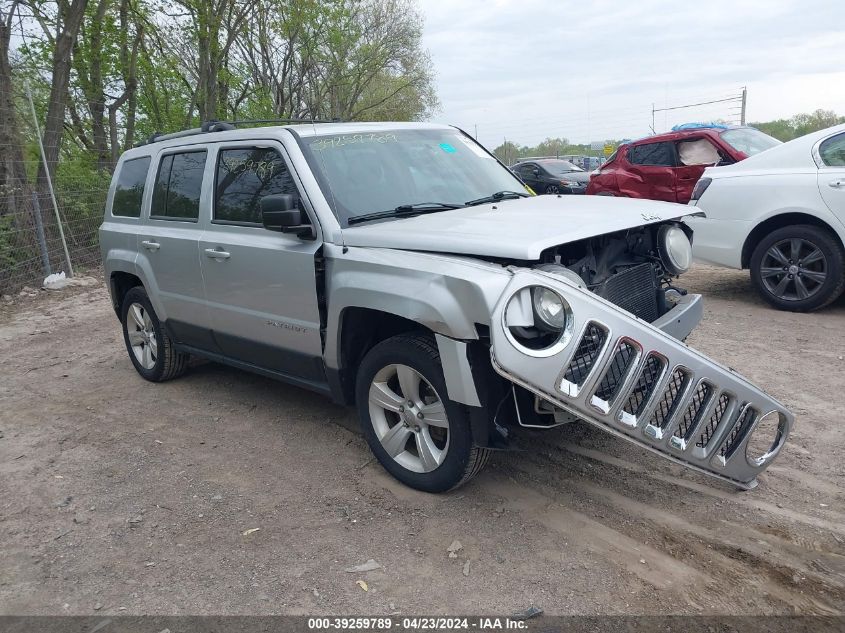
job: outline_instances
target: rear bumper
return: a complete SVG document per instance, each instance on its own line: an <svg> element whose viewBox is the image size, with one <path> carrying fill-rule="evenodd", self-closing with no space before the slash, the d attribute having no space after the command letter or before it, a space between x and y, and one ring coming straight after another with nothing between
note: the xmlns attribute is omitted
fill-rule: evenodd
<svg viewBox="0 0 845 633"><path fill-rule="evenodd" d="M781 449L795 419L785 407L739 375L681 343L676 337L688 333L689 324L700 319L701 301L698 295L687 296L657 324L647 324L594 295L551 275L529 271L517 272L494 310L491 331L491 356L494 369L504 377L577 417L673 461L745 489L756 486L756 476L770 465ZM506 307L514 294L531 285L546 285L568 300L574 320L570 342L540 354L520 346L509 334L505 320ZM771 449L758 458L745 455L748 443L764 416L775 416L778 430L772 439Z"/></svg>

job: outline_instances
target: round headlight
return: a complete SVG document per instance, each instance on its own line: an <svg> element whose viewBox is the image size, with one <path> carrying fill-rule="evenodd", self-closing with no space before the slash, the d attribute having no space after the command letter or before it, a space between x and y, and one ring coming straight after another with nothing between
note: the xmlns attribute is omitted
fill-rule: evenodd
<svg viewBox="0 0 845 633"><path fill-rule="evenodd" d="M575 323L570 305L563 297L553 290L545 286L534 285L524 287L514 293L508 301L503 316L506 335L518 350L528 355L542 357L554 355L564 348L572 338Z"/></svg>
<svg viewBox="0 0 845 633"><path fill-rule="evenodd" d="M685 232L676 225L665 225L659 230L658 243L661 259L668 272L675 275L680 275L688 270L692 262L692 249L691 244Z"/></svg>
<svg viewBox="0 0 845 633"><path fill-rule="evenodd" d="M567 309L562 298L556 293L548 288L540 286L535 286L532 290L532 301L534 310L536 315L540 321L541 325L553 330L560 330L564 329L567 319Z"/></svg>

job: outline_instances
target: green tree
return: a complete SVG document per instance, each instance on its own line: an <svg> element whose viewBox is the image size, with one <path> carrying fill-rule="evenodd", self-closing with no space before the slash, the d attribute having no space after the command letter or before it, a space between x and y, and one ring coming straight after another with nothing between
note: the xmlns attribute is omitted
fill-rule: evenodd
<svg viewBox="0 0 845 633"><path fill-rule="evenodd" d="M493 150L493 152L497 157L501 161L506 165L511 165L517 161L521 154L520 149L515 143L509 141L505 141Z"/></svg>
<svg viewBox="0 0 845 633"><path fill-rule="evenodd" d="M767 122L751 123L750 125L782 141L787 141L845 122L845 117L838 116L834 111L818 109L811 113L804 113L795 115L789 119L780 119Z"/></svg>
<svg viewBox="0 0 845 633"><path fill-rule="evenodd" d="M564 138L547 138L537 145L535 149L537 155L544 156L559 156L568 152L565 151L571 146L568 140Z"/></svg>

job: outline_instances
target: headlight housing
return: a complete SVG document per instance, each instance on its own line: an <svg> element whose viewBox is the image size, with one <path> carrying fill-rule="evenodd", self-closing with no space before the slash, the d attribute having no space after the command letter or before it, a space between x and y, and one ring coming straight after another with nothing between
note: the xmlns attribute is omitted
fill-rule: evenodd
<svg viewBox="0 0 845 633"><path fill-rule="evenodd" d="M673 223L661 227L658 233L658 248L662 263L670 274L679 275L689 270L692 262L692 247L689 239L683 229Z"/></svg>
<svg viewBox="0 0 845 633"><path fill-rule="evenodd" d="M509 299L504 316L505 329L508 336L518 349L529 355L546 356L556 353L566 346L573 336L574 320L570 304L554 290L545 286L533 285L522 288Z"/></svg>
<svg viewBox="0 0 845 633"><path fill-rule="evenodd" d="M565 328L567 317L567 308L562 298L555 291L543 286L534 286L532 289L532 304L535 316L535 324L545 329L557 331Z"/></svg>

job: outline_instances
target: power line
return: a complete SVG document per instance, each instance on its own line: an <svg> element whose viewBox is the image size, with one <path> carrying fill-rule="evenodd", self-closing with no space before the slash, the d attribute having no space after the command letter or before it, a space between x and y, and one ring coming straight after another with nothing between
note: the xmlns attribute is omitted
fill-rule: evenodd
<svg viewBox="0 0 845 633"><path fill-rule="evenodd" d="M655 112L659 112L682 109L718 103L737 101L743 97L738 96L736 97L703 102L671 107L663 108L654 108L653 111Z"/></svg>

